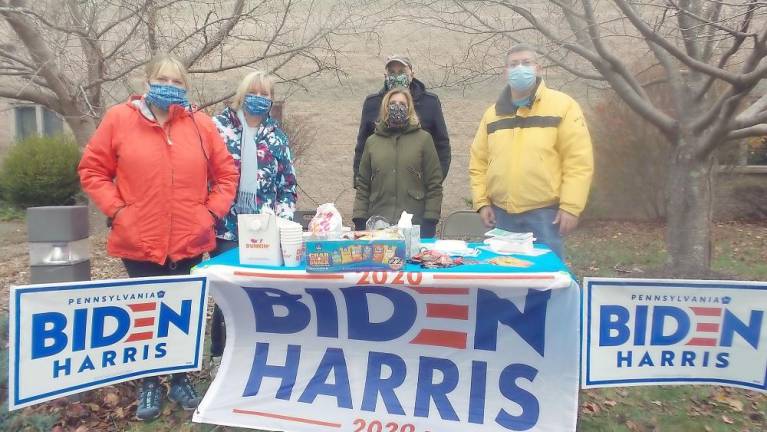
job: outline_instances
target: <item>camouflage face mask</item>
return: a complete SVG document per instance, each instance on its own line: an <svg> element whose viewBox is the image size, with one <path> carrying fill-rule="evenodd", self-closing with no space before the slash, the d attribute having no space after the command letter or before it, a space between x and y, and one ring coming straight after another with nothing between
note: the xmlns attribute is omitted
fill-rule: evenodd
<svg viewBox="0 0 767 432"><path fill-rule="evenodd" d="M395 103L389 103L388 108L389 112L387 120L387 125L391 128L403 128L408 122L408 108L407 106Z"/></svg>
<svg viewBox="0 0 767 432"><path fill-rule="evenodd" d="M395 88L409 88L410 80L407 74L403 73L397 74L387 74L385 78L385 86L387 90Z"/></svg>

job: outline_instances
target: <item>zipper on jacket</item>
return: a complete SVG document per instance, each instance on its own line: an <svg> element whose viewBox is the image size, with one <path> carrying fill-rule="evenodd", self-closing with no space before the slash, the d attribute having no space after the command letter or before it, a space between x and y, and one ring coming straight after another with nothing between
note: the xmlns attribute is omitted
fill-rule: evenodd
<svg viewBox="0 0 767 432"><path fill-rule="evenodd" d="M400 198L399 196L398 183L398 179L397 166L399 166L399 157L398 144L399 138L403 135L397 135L394 142L395 152L395 166L393 170L394 171L395 189L394 187L395 197L395 202L394 213L392 220L398 219L396 213L396 209L400 208L399 203Z"/></svg>

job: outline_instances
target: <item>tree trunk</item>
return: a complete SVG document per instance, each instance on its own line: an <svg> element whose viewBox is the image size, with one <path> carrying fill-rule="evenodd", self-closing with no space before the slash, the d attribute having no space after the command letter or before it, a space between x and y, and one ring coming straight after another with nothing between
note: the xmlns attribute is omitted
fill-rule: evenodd
<svg viewBox="0 0 767 432"><path fill-rule="evenodd" d="M93 134L96 128L97 122L96 120L86 114L65 114L64 117L76 140L81 147L85 147L85 146Z"/></svg>
<svg viewBox="0 0 767 432"><path fill-rule="evenodd" d="M711 222L713 198L712 183L712 171L714 158L710 156L702 160L693 156L692 143L681 141L673 148L669 166L669 178L667 194L667 241L669 257L666 268L672 275L680 277L704 277L710 272L711 254Z"/></svg>

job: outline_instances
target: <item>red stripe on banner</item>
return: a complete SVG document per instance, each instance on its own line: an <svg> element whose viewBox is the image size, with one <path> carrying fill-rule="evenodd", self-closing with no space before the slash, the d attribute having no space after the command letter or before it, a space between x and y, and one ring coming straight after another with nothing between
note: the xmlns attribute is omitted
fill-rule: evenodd
<svg viewBox="0 0 767 432"><path fill-rule="evenodd" d="M708 338L693 338L685 345L692 346L706 346L710 347L712 346L716 346L717 342L717 340L716 339Z"/></svg>
<svg viewBox="0 0 767 432"><path fill-rule="evenodd" d="M696 326L696 331L701 332L718 332L719 330L719 324L717 323L698 323Z"/></svg>
<svg viewBox="0 0 767 432"><path fill-rule="evenodd" d="M155 310L157 306L157 302L152 302L150 303L142 303L132 304L126 305L134 312L142 312Z"/></svg>
<svg viewBox="0 0 767 432"><path fill-rule="evenodd" d="M468 306L464 305L442 304L427 303L427 317L438 318L443 318L463 320L467 320L469 312Z"/></svg>
<svg viewBox="0 0 767 432"><path fill-rule="evenodd" d="M344 275L336 274L278 274L255 272L235 271L234 276L252 276L264 278L283 279L315 280L340 280L344 279Z"/></svg>
<svg viewBox="0 0 767 432"><path fill-rule="evenodd" d="M469 288L465 288L431 287L427 287L407 286L407 288L414 290L420 294L433 294L456 295L469 295Z"/></svg>
<svg viewBox="0 0 767 432"><path fill-rule="evenodd" d="M130 342L146 340L151 339L153 336L153 332L149 331L151 332L143 332L135 333L131 334L125 342Z"/></svg>
<svg viewBox="0 0 767 432"><path fill-rule="evenodd" d="M467 342L467 334L460 332L442 330L422 329L410 343L415 344L465 349Z"/></svg>
<svg viewBox="0 0 767 432"><path fill-rule="evenodd" d="M317 420L295 417L263 412L249 410L237 409L233 409L232 412L238 414L242 414L251 415L290 421L314 425L322 426L326 426L336 428L341 428L341 424Z"/></svg>
<svg viewBox="0 0 767 432"><path fill-rule="evenodd" d="M134 327L138 327L153 326L154 324L155 318L153 317L148 317L146 318L136 318L134 321Z"/></svg>
<svg viewBox="0 0 767 432"><path fill-rule="evenodd" d="M720 316L722 312L722 308L699 307L691 307L691 309L695 315L702 316Z"/></svg>
<svg viewBox="0 0 767 432"><path fill-rule="evenodd" d="M485 274L469 275L439 274L434 274L433 278L436 280L478 280L476 279L485 280L554 280L556 276L550 275L489 275Z"/></svg>

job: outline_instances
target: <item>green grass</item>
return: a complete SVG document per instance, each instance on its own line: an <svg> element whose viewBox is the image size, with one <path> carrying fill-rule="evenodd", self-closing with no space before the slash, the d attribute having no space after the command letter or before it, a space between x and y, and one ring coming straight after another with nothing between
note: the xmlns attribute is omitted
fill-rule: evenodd
<svg viewBox="0 0 767 432"><path fill-rule="evenodd" d="M676 431L685 432L766 431L767 427L764 414L767 410L767 395L751 391L711 386L647 386L581 391L578 431L599 432ZM579 279L586 276L652 278L662 269L667 257L663 240L664 228L657 224L606 223L594 222L579 229L567 242L568 261ZM718 224L714 229L715 243L711 269L736 279L753 280L767 280L767 226L736 224Z"/></svg>

